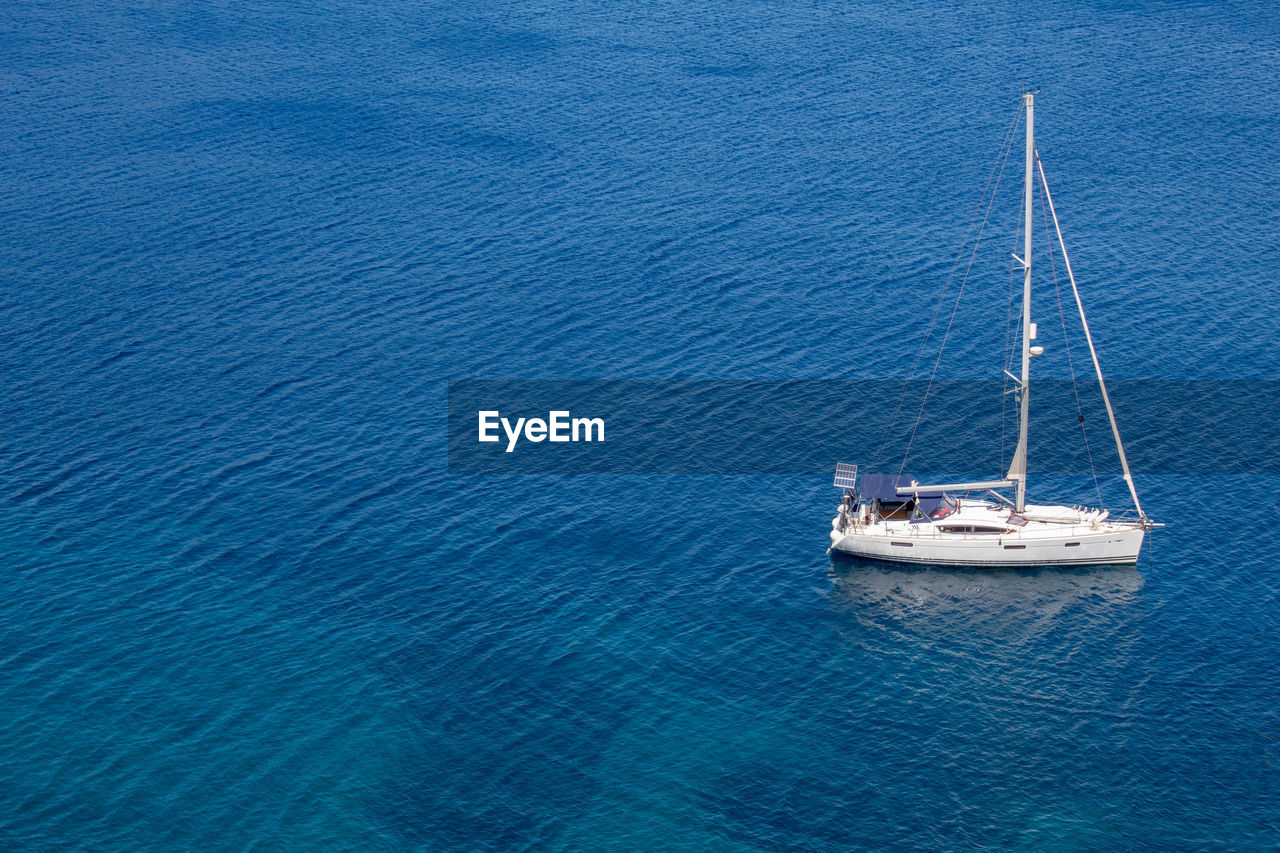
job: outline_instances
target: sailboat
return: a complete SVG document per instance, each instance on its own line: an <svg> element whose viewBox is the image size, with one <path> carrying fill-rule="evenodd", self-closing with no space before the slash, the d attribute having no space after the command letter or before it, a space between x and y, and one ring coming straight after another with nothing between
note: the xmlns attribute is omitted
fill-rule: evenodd
<svg viewBox="0 0 1280 853"><path fill-rule="evenodd" d="M831 530L831 550L865 558L910 563L981 566L1098 565L1137 563L1146 532L1156 526L1141 508L1103 376L1036 148L1034 134L1034 93L1023 94L1026 136L1024 245L1022 257L1013 256L1023 275L1021 322L1021 373L1013 378L1020 403L1018 441L1004 478L992 480L922 484L906 474L859 474L856 465L838 463L833 484L843 493ZM1027 501L1027 461L1031 359L1044 351L1036 342L1036 324L1032 322L1032 248L1034 179L1037 173L1058 239L1116 445L1124 482L1128 487L1136 515L1113 516L1108 509Z"/></svg>

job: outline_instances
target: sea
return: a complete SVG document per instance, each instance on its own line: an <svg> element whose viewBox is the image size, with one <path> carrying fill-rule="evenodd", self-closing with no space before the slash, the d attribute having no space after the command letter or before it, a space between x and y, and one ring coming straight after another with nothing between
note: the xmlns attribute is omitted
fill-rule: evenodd
<svg viewBox="0 0 1280 853"><path fill-rule="evenodd" d="M0 7L0 843L4 851L434 851L1275 850L1280 847L1280 542L1275 535L1280 446L1273 420L1250 429L1262 444L1242 456L1209 441L1248 413L1235 393L1278 378L1280 234L1280 18L1268 2L684 0L112 2L11 0ZM810 416L774 431L822 461L784 470L639 464L621 471L468 469L449 454L450 382L794 383L879 382L1002 381L1013 231L987 241L998 271L961 288L986 188L1025 91L1035 91L1037 142L1107 377L1213 389L1195 410L1117 399L1122 431L1163 437L1178 465L1138 440L1135 485L1155 528L1137 566L995 570L894 566L828 555L834 463L867 461L805 443ZM1033 478L1033 498L1092 491L1088 469ZM1020 198L1022 142L1015 135L1001 187ZM909 402L886 457L899 452L916 412ZM1110 466L1102 484L1121 509L1128 493ZM944 411L929 419L965 435L966 418ZM1068 376L1050 339L1044 375ZM1091 418L1093 449L1108 447L1106 422ZM757 458L749 435L714 436ZM1054 278L1074 323L1061 257ZM1051 286L1041 326L1059 325ZM607 440L576 451L608 460ZM1077 341L1074 374L1093 370Z"/></svg>

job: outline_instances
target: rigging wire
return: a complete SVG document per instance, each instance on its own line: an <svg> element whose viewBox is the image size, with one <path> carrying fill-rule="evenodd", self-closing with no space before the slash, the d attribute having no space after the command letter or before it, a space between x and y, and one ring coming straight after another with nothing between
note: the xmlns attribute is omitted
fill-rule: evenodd
<svg viewBox="0 0 1280 853"><path fill-rule="evenodd" d="M884 450L887 445L908 390L938 317L946 296L949 291L964 254L964 246L967 245L975 223L986 201L986 210L988 217L1013 140L1020 125L1023 111L1019 108L1015 110L1014 117L1007 129L1001 148L1001 152L988 175L983 189L983 193L967 227L964 241L941 292L938 297L928 325L904 381L892 414L885 428L879 445L872 459L872 469L880 466ZM980 227L977 239L980 243L982 231ZM983 216L983 228L988 218ZM993 176L995 180L995 187L991 187ZM991 188L989 199L987 189ZM912 437L916 431L913 426ZM920 422L917 416L916 425Z"/></svg>
<svg viewBox="0 0 1280 853"><path fill-rule="evenodd" d="M1005 358L1002 371L1000 462L1000 468L1002 472L1006 470L1005 453L1007 410L1007 397L1009 390L1009 376L1013 367L1014 345L1020 339L1021 325L1018 326L1018 336L1014 338L1013 327L1013 307L1015 296L1016 266L1010 265L1008 292L1006 305L1005 348ZM1023 223L1020 216L1014 234L1014 247L1012 254L1016 257L1018 244L1021 240ZM1022 204L1025 205L1025 186L1022 191Z"/></svg>
<svg viewBox="0 0 1280 853"><path fill-rule="evenodd" d="M1049 229L1047 206L1044 202L1043 190L1037 181L1037 193L1041 200L1041 209L1047 244L1047 249L1063 335L1064 346L1066 351L1078 421L1091 470L1091 474L1098 499L1098 506L1103 507L1103 501L1093 458L1088 440L1085 419L1080 400L1072 356L1070 341L1066 328L1065 317L1056 270L1052 236ZM1042 169L1042 164L1037 149L1035 153L1036 162Z"/></svg>
<svg viewBox="0 0 1280 853"><path fill-rule="evenodd" d="M1011 125L1009 133L1006 139L1003 153L999 160L998 167L990 194L986 199L986 209L973 246L949 319L939 346L938 353L917 414L898 473L900 477L906 466L912 445L925 409L951 328L954 320L986 226L1011 148L1012 140L1020 123L1021 108ZM939 308L945 295L963 254L963 248L949 278L947 287L939 298ZM935 318L939 309L935 309Z"/></svg>
<svg viewBox="0 0 1280 853"><path fill-rule="evenodd" d="M1128 464L1112 405L1106 387L1097 353L1084 312L1083 305L1066 250L1060 226L1042 165L1037 158L1036 162L1049 214L1052 218L1060 249L1063 253L1064 267L1071 285L1085 338L1097 377L1102 400L1107 412L1108 419L1115 442L1124 480L1130 493L1135 509L1144 525L1149 523L1141 506Z"/></svg>

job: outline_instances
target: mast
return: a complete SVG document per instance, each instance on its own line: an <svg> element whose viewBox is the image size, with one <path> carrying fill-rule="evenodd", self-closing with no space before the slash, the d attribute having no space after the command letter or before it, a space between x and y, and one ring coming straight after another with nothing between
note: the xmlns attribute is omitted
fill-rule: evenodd
<svg viewBox="0 0 1280 853"><path fill-rule="evenodd" d="M1032 213L1034 149L1034 93L1027 92L1023 97L1026 111L1026 153L1024 193L1025 201L1024 254L1020 260L1024 269L1021 369L1020 378L1020 415L1018 443L1008 473L1008 478L1016 481L1015 512L1022 513L1025 509L1026 483L1026 464L1029 418L1029 371L1033 333L1033 325L1031 321L1031 272L1033 217Z"/></svg>

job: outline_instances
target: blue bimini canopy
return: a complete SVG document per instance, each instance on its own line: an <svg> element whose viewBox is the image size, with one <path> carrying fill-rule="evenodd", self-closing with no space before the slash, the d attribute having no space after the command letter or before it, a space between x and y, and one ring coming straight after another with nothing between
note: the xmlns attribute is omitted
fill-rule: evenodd
<svg viewBox="0 0 1280 853"><path fill-rule="evenodd" d="M904 502L910 499L910 495L898 495L896 489L899 485L906 486L910 485L911 477L907 475L898 475L871 473L862 475L859 490L862 497L868 499L877 499Z"/></svg>
<svg viewBox="0 0 1280 853"><path fill-rule="evenodd" d="M917 494L899 494L897 488L911 486L912 479L911 475L865 474L861 477L859 491L862 498L870 500L875 499L888 502L908 503L914 500L920 514L913 513L913 521L928 521L943 501L943 492L921 492Z"/></svg>

